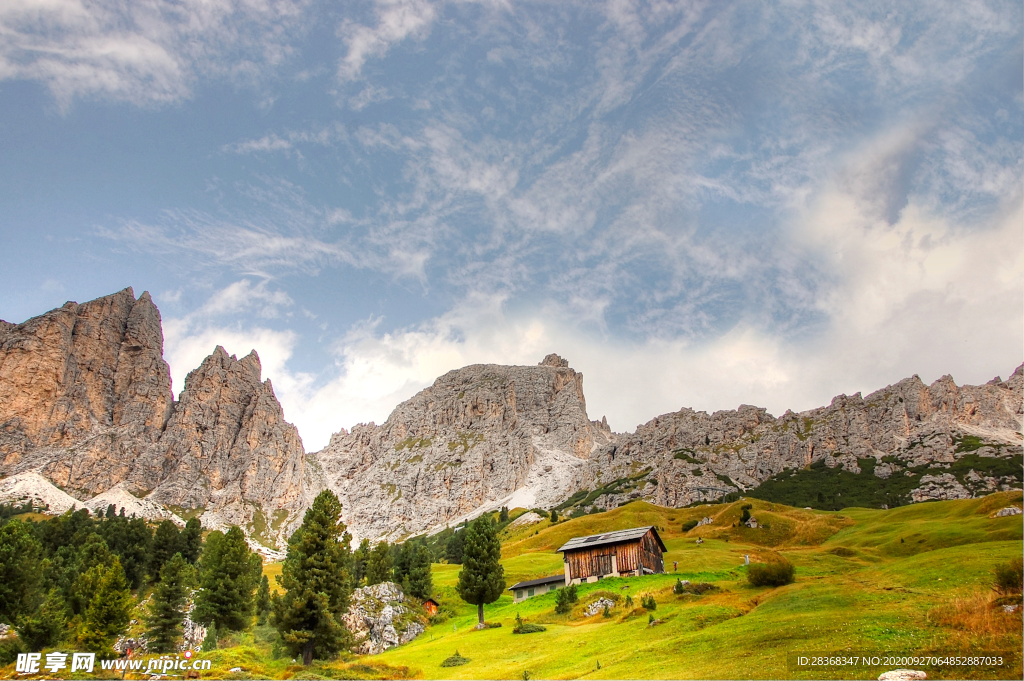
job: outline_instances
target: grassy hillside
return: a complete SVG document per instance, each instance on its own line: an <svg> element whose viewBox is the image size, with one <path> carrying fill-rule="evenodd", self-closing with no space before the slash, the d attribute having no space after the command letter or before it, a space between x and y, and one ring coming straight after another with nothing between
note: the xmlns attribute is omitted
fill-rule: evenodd
<svg viewBox="0 0 1024 681"><path fill-rule="evenodd" d="M757 500L672 510L638 502L614 510L551 525L547 520L509 538L502 550L507 583L562 571L561 557L553 551L570 537L641 525L656 525L668 545L667 566L678 560L678 573L606 581L580 587L581 603L571 614L556 615L554 594L546 594L515 605L508 594L486 609L487 619L503 626L476 632L474 607L461 603L454 592L459 566L435 565L438 598L458 613L452 620L432 626L414 642L365 661L406 668L422 678L574 678L875 678L883 669L847 669L830 672L799 673L787 669L786 652L964 653L997 650L1019 651L1014 667L1000 672L946 671L939 676L1020 678L1021 616L987 608L994 566L1022 553L1021 517L991 518L993 512L1011 503L1021 504L1020 491L970 500L920 504L886 511L848 508L840 512L810 511ZM796 565L796 583L780 588L753 588L745 580L744 553L754 561L784 557ZM672 594L675 578L713 583L718 589L700 596ZM583 605L603 595L617 601L609 616L584 617ZM516 615L547 628L543 633L512 635ZM767 529L736 527L743 503ZM472 661L460 667L440 667L441 662L456 651ZM682 522L712 516L715 523L683 533ZM641 594L654 595L658 608L651 613L639 607ZM632 609L623 604L628 593L635 600Z"/></svg>

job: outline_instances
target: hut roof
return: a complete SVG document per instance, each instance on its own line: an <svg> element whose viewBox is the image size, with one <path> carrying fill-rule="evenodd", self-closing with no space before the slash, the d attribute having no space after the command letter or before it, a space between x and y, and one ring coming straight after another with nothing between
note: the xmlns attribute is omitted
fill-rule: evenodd
<svg viewBox="0 0 1024 681"><path fill-rule="evenodd" d="M565 580L564 574L561 574L520 582L508 588L509 591L537 586L544 584L559 582L564 582Z"/></svg>
<svg viewBox="0 0 1024 681"><path fill-rule="evenodd" d="M646 526L581 537L577 537L570 540L556 551L563 552L577 550L597 546L618 543L640 539L650 530L662 551L668 551L654 526Z"/></svg>

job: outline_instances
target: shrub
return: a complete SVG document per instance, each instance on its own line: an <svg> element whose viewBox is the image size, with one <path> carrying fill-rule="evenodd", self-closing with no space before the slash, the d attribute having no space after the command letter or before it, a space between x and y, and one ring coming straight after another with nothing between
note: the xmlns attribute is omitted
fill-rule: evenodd
<svg viewBox="0 0 1024 681"><path fill-rule="evenodd" d="M641 599L641 603L642 607L650 611L656 610L657 604L653 596L654 595L644 595Z"/></svg>
<svg viewBox="0 0 1024 681"><path fill-rule="evenodd" d="M698 526L698 520L687 520L681 525L682 532L686 532Z"/></svg>
<svg viewBox="0 0 1024 681"><path fill-rule="evenodd" d="M851 557L857 554L855 551L847 547L840 546L827 551L831 554L841 557Z"/></svg>
<svg viewBox="0 0 1024 681"><path fill-rule="evenodd" d="M464 665L468 663L470 659L461 656L456 649L455 654L442 661L441 666L444 667L452 667Z"/></svg>
<svg viewBox="0 0 1024 681"><path fill-rule="evenodd" d="M1024 582L1024 557L1018 556L1005 563L995 567L995 583L997 590L1004 594L1017 593L1021 593Z"/></svg>
<svg viewBox="0 0 1024 681"><path fill-rule="evenodd" d="M673 587L673 593L677 595L681 595L681 594L685 593L685 588L680 579L677 579L677 581Z"/></svg>
<svg viewBox="0 0 1024 681"><path fill-rule="evenodd" d="M603 610L603 618L607 618L611 617L611 613L609 608L606 604Z"/></svg>
<svg viewBox="0 0 1024 681"><path fill-rule="evenodd" d="M750 504L745 504L741 506L742 514L740 520L740 524L744 524L751 518L750 510L753 506Z"/></svg>
<svg viewBox="0 0 1024 681"><path fill-rule="evenodd" d="M625 599L625 606L629 608L632 608L634 604L632 597L628 594Z"/></svg>
<svg viewBox="0 0 1024 681"><path fill-rule="evenodd" d="M700 583L692 583L684 584L678 579L676 584L673 588L673 593L680 595L702 595L707 592L717 590L717 586L711 583L704 582Z"/></svg>
<svg viewBox="0 0 1024 681"><path fill-rule="evenodd" d="M556 604L555 611L559 614L564 614L570 612L573 606L578 600L577 585L572 585L559 590L556 596Z"/></svg>
<svg viewBox="0 0 1024 681"><path fill-rule="evenodd" d="M785 585L794 582L794 566L786 560L782 562L763 564L754 563L749 566L747 574L748 582L754 586L770 586L775 587Z"/></svg>
<svg viewBox="0 0 1024 681"><path fill-rule="evenodd" d="M522 634L537 633L546 631L546 627L540 625L525 623L522 626L518 627L513 630L513 634Z"/></svg>

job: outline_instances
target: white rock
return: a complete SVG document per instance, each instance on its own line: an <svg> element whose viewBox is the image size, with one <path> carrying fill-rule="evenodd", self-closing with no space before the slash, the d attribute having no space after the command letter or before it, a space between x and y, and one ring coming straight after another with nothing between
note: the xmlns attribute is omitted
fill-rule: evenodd
<svg viewBox="0 0 1024 681"><path fill-rule="evenodd" d="M878 677L879 681L917 681L927 679L927 675L924 671L905 669L897 669L882 674Z"/></svg>
<svg viewBox="0 0 1024 681"><path fill-rule="evenodd" d="M21 504L29 500L35 506L48 509L52 514L61 514L69 510L75 510L85 507L81 502L58 488L47 479L35 472L25 472L0 480L0 502L4 503Z"/></svg>
<svg viewBox="0 0 1024 681"><path fill-rule="evenodd" d="M1002 509L995 513L994 517L1003 517L1020 515L1024 512L1021 508L1012 506L1010 507L1006 507Z"/></svg>

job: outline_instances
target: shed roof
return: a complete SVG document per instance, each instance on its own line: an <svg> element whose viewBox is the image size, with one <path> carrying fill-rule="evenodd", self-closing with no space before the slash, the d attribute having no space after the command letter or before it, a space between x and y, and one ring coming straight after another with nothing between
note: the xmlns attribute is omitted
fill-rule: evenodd
<svg viewBox="0 0 1024 681"><path fill-rule="evenodd" d="M544 584L559 582L564 582L565 580L564 574L561 574L520 582L508 588L509 591L537 586Z"/></svg>
<svg viewBox="0 0 1024 681"><path fill-rule="evenodd" d="M636 540L644 536L648 531L652 533L662 551L668 551L654 526L647 526L614 531L600 534L574 538L570 540L557 550L563 552L576 550L598 546Z"/></svg>

